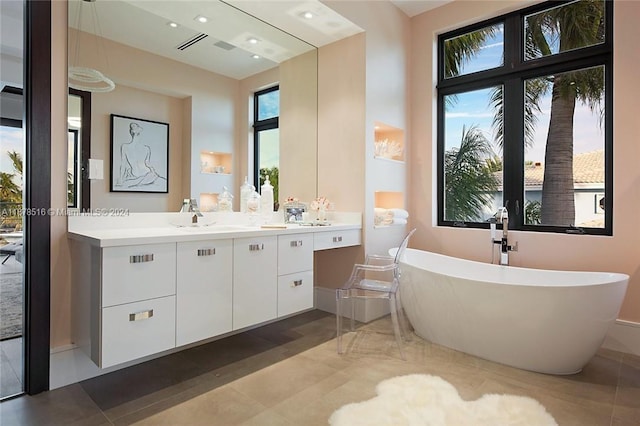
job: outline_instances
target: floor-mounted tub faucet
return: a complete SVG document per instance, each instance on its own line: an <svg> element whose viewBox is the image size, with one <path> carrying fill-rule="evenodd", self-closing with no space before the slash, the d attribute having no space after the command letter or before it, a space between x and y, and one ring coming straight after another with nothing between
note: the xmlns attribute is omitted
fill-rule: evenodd
<svg viewBox="0 0 640 426"><path fill-rule="evenodd" d="M501 207L492 218L489 219L490 224L492 244L496 244L500 245L500 265L509 265L509 251L517 251L517 242L513 245L508 245L508 211L506 207ZM500 221L502 225L502 239L496 239L496 223ZM493 262L493 249L492 251L492 264Z"/></svg>

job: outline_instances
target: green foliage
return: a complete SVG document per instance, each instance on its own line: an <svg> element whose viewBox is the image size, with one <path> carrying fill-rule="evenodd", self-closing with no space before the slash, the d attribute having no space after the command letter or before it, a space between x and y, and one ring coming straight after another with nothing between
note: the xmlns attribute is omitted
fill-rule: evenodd
<svg viewBox="0 0 640 426"><path fill-rule="evenodd" d="M445 153L445 220L456 221L477 221L481 220L483 208L492 206L493 194L498 188L498 182L492 171L488 165L487 158L493 154L489 141L475 125L468 129L464 128L459 148L452 148Z"/></svg>
<svg viewBox="0 0 640 426"><path fill-rule="evenodd" d="M524 223L530 225L536 225L541 224L541 203L538 201L527 201L525 204L525 212Z"/></svg>
<svg viewBox="0 0 640 426"><path fill-rule="evenodd" d="M7 153L12 162L15 173L0 172L0 202L2 221L0 225L2 228L21 229L22 223L22 216L15 213L21 211L22 203L22 183L23 165L21 155L15 151L7 152ZM15 183L17 179L20 183Z"/></svg>
<svg viewBox="0 0 640 426"><path fill-rule="evenodd" d="M23 164L21 155L15 151L7 152L7 153L12 162L15 173L0 172L0 201L4 203L22 203L22 184ZM16 183L16 177L19 182L20 183Z"/></svg>

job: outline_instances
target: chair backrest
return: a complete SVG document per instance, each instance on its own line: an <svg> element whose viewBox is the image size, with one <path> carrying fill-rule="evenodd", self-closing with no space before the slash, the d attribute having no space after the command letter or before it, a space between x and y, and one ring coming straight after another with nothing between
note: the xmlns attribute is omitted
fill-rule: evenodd
<svg viewBox="0 0 640 426"><path fill-rule="evenodd" d="M416 228L414 228L405 236L396 253L394 258L394 262L395 264L399 264L399 262L406 248L407 248L410 237L416 232Z"/></svg>

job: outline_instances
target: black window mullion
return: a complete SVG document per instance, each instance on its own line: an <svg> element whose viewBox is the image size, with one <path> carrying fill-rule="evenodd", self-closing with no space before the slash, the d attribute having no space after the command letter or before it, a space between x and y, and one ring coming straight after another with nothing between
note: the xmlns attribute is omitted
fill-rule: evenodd
<svg viewBox="0 0 640 426"><path fill-rule="evenodd" d="M524 124L522 118L524 114L524 82L520 79L515 78L505 81L503 93L504 111L503 166L503 206L507 207L509 215L509 228L514 229L520 228L523 223L523 213L524 207L523 203L524 189Z"/></svg>

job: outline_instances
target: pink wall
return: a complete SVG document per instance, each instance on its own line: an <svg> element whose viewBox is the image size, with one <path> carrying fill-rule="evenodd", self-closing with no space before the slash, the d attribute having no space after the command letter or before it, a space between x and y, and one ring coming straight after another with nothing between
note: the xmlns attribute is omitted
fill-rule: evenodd
<svg viewBox="0 0 640 426"><path fill-rule="evenodd" d="M623 272L631 276L629 285L619 318L640 323L640 228L638 221L640 206L640 148L637 121L637 100L640 95L636 71L640 63L640 52L636 41L640 35L637 19L640 14L640 2L616 2L614 16L615 24L614 47L614 192L613 237L515 232L511 233L513 240L518 240L519 250L510 257L512 265L537 268ZM418 229L411 246L474 260L489 261L491 253L488 231L479 230L436 227L436 187L435 156L436 131L435 90L436 73L435 58L437 34L473 22L485 19L522 7L522 1L457 1L413 18L411 22L412 30L411 121L410 212Z"/></svg>

